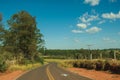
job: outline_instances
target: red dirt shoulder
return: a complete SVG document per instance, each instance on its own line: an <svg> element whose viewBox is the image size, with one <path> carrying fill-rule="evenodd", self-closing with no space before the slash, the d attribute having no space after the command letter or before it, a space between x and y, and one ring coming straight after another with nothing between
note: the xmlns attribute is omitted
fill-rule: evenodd
<svg viewBox="0 0 120 80"><path fill-rule="evenodd" d="M69 71L73 72L86 77L90 78L94 80L120 80L120 75L118 74L111 74L107 72L103 71L87 70L88 69L78 68L68 68Z"/></svg>
<svg viewBox="0 0 120 80"><path fill-rule="evenodd" d="M24 73L24 71L18 70L19 71L8 72L4 73L0 73L0 80L13 80L20 75Z"/></svg>

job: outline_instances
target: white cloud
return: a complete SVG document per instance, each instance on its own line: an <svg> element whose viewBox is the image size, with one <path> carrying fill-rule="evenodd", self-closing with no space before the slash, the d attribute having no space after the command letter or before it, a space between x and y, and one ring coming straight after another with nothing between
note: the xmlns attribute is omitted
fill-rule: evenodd
<svg viewBox="0 0 120 80"><path fill-rule="evenodd" d="M113 3L118 1L116 0L108 0Z"/></svg>
<svg viewBox="0 0 120 80"><path fill-rule="evenodd" d="M88 13L84 13L86 14L83 14L83 16L79 17L80 21L84 23L86 23L99 19L98 15L89 15Z"/></svg>
<svg viewBox="0 0 120 80"><path fill-rule="evenodd" d="M97 21L97 24L101 24L105 22L105 20L102 20L99 18L99 14L96 13L95 10L93 10L94 15L89 15L88 12L84 13L82 16L79 17L79 21L78 21L78 24L76 25L79 28L75 30L72 30L73 33L96 33L102 30L102 29L95 26L94 27L87 29L87 27L89 27L90 25L93 26L92 23L93 21L96 22ZM80 29L84 29L84 30L80 30ZM100 20L101 20L101 21Z"/></svg>
<svg viewBox="0 0 120 80"><path fill-rule="evenodd" d="M96 33L102 30L102 29L97 27L93 27L91 28L86 30L87 33Z"/></svg>
<svg viewBox="0 0 120 80"><path fill-rule="evenodd" d="M120 35L120 32L118 32L118 35Z"/></svg>
<svg viewBox="0 0 120 80"><path fill-rule="evenodd" d="M78 28L82 28L83 29L87 28L87 25L83 23L79 23L77 24Z"/></svg>
<svg viewBox="0 0 120 80"><path fill-rule="evenodd" d="M72 30L73 33L84 33L84 31L78 30Z"/></svg>
<svg viewBox="0 0 120 80"><path fill-rule="evenodd" d="M115 43L117 41L115 40L111 40L110 43Z"/></svg>
<svg viewBox="0 0 120 80"><path fill-rule="evenodd" d="M102 24L106 22L105 20L101 20L103 21L99 21L98 24Z"/></svg>
<svg viewBox="0 0 120 80"><path fill-rule="evenodd" d="M99 5L100 1L101 0L84 0L84 3L89 4L92 6L94 6Z"/></svg>
<svg viewBox="0 0 120 80"><path fill-rule="evenodd" d="M120 11L116 14L112 12L110 13L106 13L102 14L102 17L108 19L120 19Z"/></svg>
<svg viewBox="0 0 120 80"><path fill-rule="evenodd" d="M109 37L105 37L104 36L103 41L110 43L115 43L117 41L112 39L109 38Z"/></svg>
<svg viewBox="0 0 120 80"><path fill-rule="evenodd" d="M81 41L78 39L74 39L75 42L78 43Z"/></svg>
<svg viewBox="0 0 120 80"><path fill-rule="evenodd" d="M67 37L62 38L65 40L66 40L70 39Z"/></svg>
<svg viewBox="0 0 120 80"><path fill-rule="evenodd" d="M110 41L110 38L108 37L104 37L103 40L106 41Z"/></svg>

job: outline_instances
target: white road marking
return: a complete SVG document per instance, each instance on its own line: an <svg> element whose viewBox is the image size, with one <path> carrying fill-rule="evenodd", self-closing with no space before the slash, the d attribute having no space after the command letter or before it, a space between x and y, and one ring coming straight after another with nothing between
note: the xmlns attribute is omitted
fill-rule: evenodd
<svg viewBox="0 0 120 80"><path fill-rule="evenodd" d="M61 76L67 77L69 75L67 74L61 74Z"/></svg>

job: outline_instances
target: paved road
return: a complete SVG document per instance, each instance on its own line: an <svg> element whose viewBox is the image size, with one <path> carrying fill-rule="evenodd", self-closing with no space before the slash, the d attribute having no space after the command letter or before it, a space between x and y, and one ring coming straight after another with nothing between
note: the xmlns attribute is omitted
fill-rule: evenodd
<svg viewBox="0 0 120 80"><path fill-rule="evenodd" d="M47 65L41 67L28 72L17 79L15 80L91 80L91 79L78 75L65 70L59 67L58 67L56 63L51 63Z"/></svg>

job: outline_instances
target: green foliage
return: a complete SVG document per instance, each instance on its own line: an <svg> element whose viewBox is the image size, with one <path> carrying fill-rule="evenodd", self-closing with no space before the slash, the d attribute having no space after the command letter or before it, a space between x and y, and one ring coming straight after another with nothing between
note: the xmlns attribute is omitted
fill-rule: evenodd
<svg viewBox="0 0 120 80"><path fill-rule="evenodd" d="M37 56L35 59L35 61L40 63L43 64L44 64L44 58L43 57Z"/></svg>
<svg viewBox="0 0 120 80"><path fill-rule="evenodd" d="M43 46L44 40L42 39L43 35L41 34L39 29L37 28L36 21L35 17L31 16L28 12L25 11L21 11L17 13L12 15L10 19L7 22L9 27L5 29L2 23L2 17L0 14L0 56L4 56L3 57L5 61L13 60L17 61L15 62L21 64L26 64L26 65L30 63L34 63L35 61L36 60L41 62L42 63L43 63L43 59L42 58L38 58L36 57L38 53L39 48ZM0 67L2 68L0 69L5 68L6 64L1 62L2 67Z"/></svg>
<svg viewBox="0 0 120 80"><path fill-rule="evenodd" d="M41 34L39 29L37 27L35 17L31 16L28 12L24 11L21 11L17 13L12 15L10 19L6 22L8 22L8 26L10 26L6 29L5 29L2 23L2 16L0 13L0 72L3 72L7 70L8 69L8 65L12 64L15 65L11 62L9 61L14 61L16 65L17 64L22 65L26 65L26 66L32 63L33 64L37 62L42 63L43 65L44 61L43 58L40 57L40 55L38 55L38 51L40 47L41 48L44 42L43 38L42 40L43 35Z"/></svg>
<svg viewBox="0 0 120 80"><path fill-rule="evenodd" d="M9 34L8 38L11 38L11 40L6 40L5 42L6 44L4 45L10 46L15 54L23 53L24 54L24 58L31 60L35 61L34 60L34 56L36 55L38 47L39 44L39 46L41 45L43 40L42 39L42 35L36 25L35 17L32 17L28 12L22 11L20 12L19 12L13 15L8 21L9 27L10 27L9 30Z"/></svg>
<svg viewBox="0 0 120 80"><path fill-rule="evenodd" d="M8 68L8 66L5 62L5 60L0 57L0 72L5 72Z"/></svg>
<svg viewBox="0 0 120 80"><path fill-rule="evenodd" d="M27 65L33 62L25 58L24 58L18 63L22 65L24 64Z"/></svg>
<svg viewBox="0 0 120 80"><path fill-rule="evenodd" d="M72 49L74 50L70 49L66 50L68 49L64 50L56 49L45 49L45 52L44 50L40 50L40 52L42 52L44 56L48 56L44 58L46 58L51 59L49 58L53 58L68 59L90 59L90 55L91 57L90 53L91 53L92 54L92 58L95 59L113 59L114 57L114 53L116 50L116 49L112 49L100 50L96 49L98 50L91 50L89 53L89 50L87 49ZM117 49L116 55L116 57L119 61L120 59L120 49Z"/></svg>
<svg viewBox="0 0 120 80"><path fill-rule="evenodd" d="M0 12L0 21L2 21L2 14Z"/></svg>

